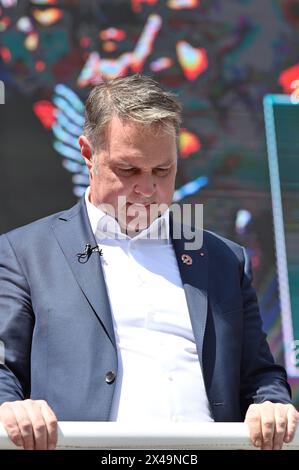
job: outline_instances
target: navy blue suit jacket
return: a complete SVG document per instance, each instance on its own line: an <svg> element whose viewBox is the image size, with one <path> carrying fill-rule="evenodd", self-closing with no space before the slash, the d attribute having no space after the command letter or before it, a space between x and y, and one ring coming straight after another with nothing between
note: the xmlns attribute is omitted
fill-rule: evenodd
<svg viewBox="0 0 299 470"><path fill-rule="evenodd" d="M46 400L53 409L59 420L108 421L116 381L107 383L106 374L110 371L117 373L117 354L112 319L99 254L94 252L86 263L79 263L77 254L83 251L86 243L96 244L89 222L84 200L69 210L53 215L0 237L0 340L5 344L5 363L0 365L0 403L29 398ZM284 369L274 363L263 332L255 293L251 285L250 265L245 250L239 245L205 231L203 246L200 250L188 252L193 258L192 265L183 264L181 257L186 252L183 240L174 239L173 243L184 287L211 412L216 421L243 421L248 404L268 401L290 403L290 394ZM138 371L136 371L136 387L138 387Z"/></svg>

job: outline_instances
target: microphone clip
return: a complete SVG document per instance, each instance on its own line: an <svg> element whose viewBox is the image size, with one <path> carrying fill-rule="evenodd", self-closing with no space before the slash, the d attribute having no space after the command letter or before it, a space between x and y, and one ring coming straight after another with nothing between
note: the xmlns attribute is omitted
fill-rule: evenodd
<svg viewBox="0 0 299 470"><path fill-rule="evenodd" d="M87 262L89 259L92 253L97 252L98 252L100 256L103 256L102 248L101 250L97 245L93 247L89 244L85 244L85 249L83 253L78 253L77 255L79 263L83 264Z"/></svg>

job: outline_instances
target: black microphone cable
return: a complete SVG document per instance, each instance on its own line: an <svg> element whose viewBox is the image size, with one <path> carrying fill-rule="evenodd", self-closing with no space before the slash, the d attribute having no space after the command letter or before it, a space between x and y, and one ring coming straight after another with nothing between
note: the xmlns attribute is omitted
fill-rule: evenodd
<svg viewBox="0 0 299 470"><path fill-rule="evenodd" d="M98 252L100 256L103 256L102 248L101 250L97 245L93 247L92 248L91 244L86 244L85 247L85 249L83 253L77 253L78 261L81 263L86 263L89 259L92 253L97 252Z"/></svg>

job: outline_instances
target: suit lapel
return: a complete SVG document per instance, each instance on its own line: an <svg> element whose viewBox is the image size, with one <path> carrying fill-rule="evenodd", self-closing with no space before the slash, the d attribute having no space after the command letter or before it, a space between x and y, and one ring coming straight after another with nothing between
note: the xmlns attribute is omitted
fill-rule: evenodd
<svg viewBox="0 0 299 470"><path fill-rule="evenodd" d="M173 226L174 222L170 218L170 231L182 281L185 292L188 307L192 326L197 347L198 357L202 366L202 360L203 342L206 324L207 316L208 272L208 252L204 246L198 250L185 250L185 243L189 241L184 238L183 230L177 228L174 230L175 226ZM192 264L188 264L182 260L186 258L185 254L191 258ZM173 238L173 233L181 233L181 238Z"/></svg>
<svg viewBox="0 0 299 470"><path fill-rule="evenodd" d="M83 199L78 204L68 211L62 213L53 227L54 233L77 282L88 302L104 327L113 344L115 345L115 339L111 311L99 254L96 252L92 253L88 260L82 264L78 260L77 254L84 252L85 246L88 242L93 247L97 244L93 233L91 229L84 200Z"/></svg>
<svg viewBox="0 0 299 470"><path fill-rule="evenodd" d="M84 200L82 199L78 204L68 211L62 213L53 226L53 230L58 242L80 288L102 324L114 345L115 345L115 338L111 310L99 254L96 252L91 255L87 262L81 264L78 260L77 254L83 252L87 242L93 247L97 244L89 222ZM204 245L200 250L185 250L185 243L189 241L184 238L183 229L181 238L174 238L172 233L179 234L178 228L174 229L172 218L170 218L170 232L185 293L200 362L202 365L202 358L203 342L207 316L208 265L208 253ZM183 263L184 254L190 256L192 260L192 264Z"/></svg>

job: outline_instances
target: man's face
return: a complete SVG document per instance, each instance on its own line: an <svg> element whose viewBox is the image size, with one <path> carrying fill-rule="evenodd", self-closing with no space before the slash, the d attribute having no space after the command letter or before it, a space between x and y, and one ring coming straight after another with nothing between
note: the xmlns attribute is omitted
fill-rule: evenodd
<svg viewBox="0 0 299 470"><path fill-rule="evenodd" d="M115 216L123 229L133 228L138 215L138 230L145 228L159 215L152 209L157 205L164 204L168 206L172 203L177 167L177 151L175 131L170 133L160 128L147 128L133 122L123 122L117 117L113 117L107 130L106 141L104 148L98 151L93 160L87 161L90 172L90 198L92 203L106 212L112 212L105 205L109 204L114 210ZM124 218L123 205L120 214L120 195L125 199L126 216Z"/></svg>

